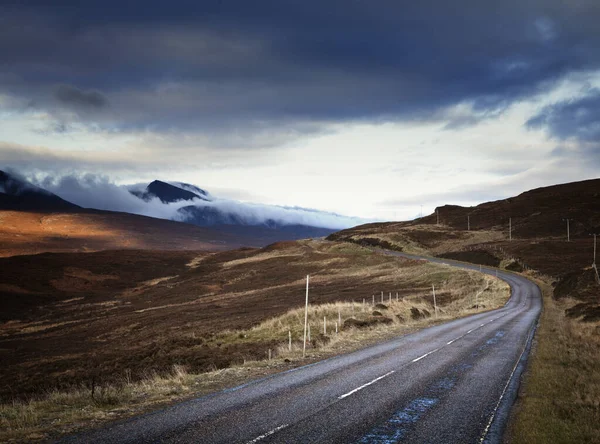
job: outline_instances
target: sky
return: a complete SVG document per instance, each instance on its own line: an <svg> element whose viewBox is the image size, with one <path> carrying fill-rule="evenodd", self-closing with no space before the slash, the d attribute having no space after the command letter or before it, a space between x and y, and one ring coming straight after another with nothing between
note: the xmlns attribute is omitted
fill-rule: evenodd
<svg viewBox="0 0 600 444"><path fill-rule="evenodd" d="M600 177L600 3L596 0L506 0L502 2L427 0L417 2L397 0L279 0L91 1L1 0L0 11L0 169L12 169L38 183L94 188L163 180L192 183L227 201L308 208L374 220L403 220L430 213L444 203L468 205L504 198L541 186Z"/></svg>

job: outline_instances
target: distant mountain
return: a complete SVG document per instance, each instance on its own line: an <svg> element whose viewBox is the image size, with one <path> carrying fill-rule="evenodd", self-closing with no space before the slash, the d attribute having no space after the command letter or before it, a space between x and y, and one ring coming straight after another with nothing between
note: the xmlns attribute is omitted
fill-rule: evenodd
<svg viewBox="0 0 600 444"><path fill-rule="evenodd" d="M178 187L182 189L190 191L197 195L201 198L204 198L204 200L211 200L208 192L194 185L188 184L189 183L177 182L172 182L171 185Z"/></svg>
<svg viewBox="0 0 600 444"><path fill-rule="evenodd" d="M335 229L299 224L282 224L270 219L260 223L252 223L239 214L231 212L224 212L214 207L206 206L187 206L177 210L185 222L204 227L209 227L219 231L238 236L242 235L259 240L262 245L283 240L293 240L326 236L336 231Z"/></svg>
<svg viewBox="0 0 600 444"><path fill-rule="evenodd" d="M333 229L302 225L285 225L274 228L270 228L265 226L231 225L222 224L210 227L216 231L235 236L244 236L254 240L259 245L263 246L283 240L293 240L313 238L325 237L337 231Z"/></svg>
<svg viewBox="0 0 600 444"><path fill-rule="evenodd" d="M82 208L28 182L6 172L0 171L0 246L0 257L47 252L76 252L115 249L188 250L216 251L244 246L259 246L264 244L264 240L252 238L241 233L231 233L200 227L185 223L120 212L106 211ZM165 189L170 189L159 184L150 189L160 192Z"/></svg>
<svg viewBox="0 0 600 444"><path fill-rule="evenodd" d="M81 209L82 208L61 198L41 188L37 187L10 174L0 170L0 210L27 211L40 211L49 212L72 211Z"/></svg>
<svg viewBox="0 0 600 444"><path fill-rule="evenodd" d="M195 225L207 227L219 225L238 225L245 226L254 224L249 223L241 215L231 212L224 212L214 207L204 206L203 207L190 205L179 209L178 212L186 222L191 223Z"/></svg>
<svg viewBox="0 0 600 444"><path fill-rule="evenodd" d="M165 204L184 201L182 209L173 208L173 221L122 212L107 211L84 208L67 201L14 175L0 171L0 212L11 211L1 215L0 242L3 246L0 256L5 256L46 252L94 251L110 249L147 249L178 250L193 249L209 251L236 248L242 246L258 247L279 241L325 236L336 230L297 224L281 224L269 219L260 223L235 211L224 211L211 205L213 200L209 193L193 185L179 182L169 183L157 180L140 190L127 190L132 194L143 200L158 198ZM41 212L49 215L39 217Z"/></svg>
<svg viewBox="0 0 600 444"><path fill-rule="evenodd" d="M262 245L278 241L327 236L337 230L318 226L284 223L271 219L261 219L246 213L241 207L233 206L225 209L213 204L192 203L193 200L199 199L205 202L215 202L206 191L193 185L179 182L165 182L156 179L143 190L129 190L132 194L146 201L157 197L164 203L190 201L190 205L183 206L177 210L178 220L202 227L209 227L218 231L238 236L244 236L256 240Z"/></svg>
<svg viewBox="0 0 600 444"><path fill-rule="evenodd" d="M209 201L208 194L204 190L189 184L181 183L177 183L177 186L159 180L155 180L148 185L144 191L130 190L130 193L142 199L147 201L153 198L158 198L164 203L171 203L181 201L192 201L195 199Z"/></svg>

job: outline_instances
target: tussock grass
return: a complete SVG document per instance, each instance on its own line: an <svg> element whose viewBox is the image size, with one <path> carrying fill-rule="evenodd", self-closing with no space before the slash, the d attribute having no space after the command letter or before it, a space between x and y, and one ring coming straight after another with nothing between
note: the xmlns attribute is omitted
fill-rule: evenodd
<svg viewBox="0 0 600 444"><path fill-rule="evenodd" d="M149 374L142 381L131 382L126 372L120 384L106 384L95 387L83 386L74 387L69 390L55 390L27 401L15 401L9 404L0 404L0 442L25 442L47 438L49 429L56 433L65 433L75 429L84 422L88 426L97 422L118 417L130 410L135 412L135 407L141 405L146 406L183 396L192 390L196 377L188 374L184 367L175 365L168 374Z"/></svg>
<svg viewBox="0 0 600 444"><path fill-rule="evenodd" d="M565 310L577 302L569 300L557 301L552 298L552 286L547 282L539 281L544 297L544 308L536 335L533 352L517 406L516 414L510 435L510 441L516 443L538 444L553 443L600 443L600 322L583 322L565 317Z"/></svg>
<svg viewBox="0 0 600 444"><path fill-rule="evenodd" d="M399 326L410 327L425 324L419 319L414 319L413 309L417 309L423 318L432 318L442 321L500 307L506 302L509 296L509 288L506 283L496 278L473 271L452 270L448 267L432 264L425 264L421 267L398 270L404 281L417 288L423 288L417 294L396 298L395 292L384 292L383 303L386 308L378 308L376 304L381 304L381 294L375 295L375 307L371 296L359 302L340 302L315 305L309 305L308 314L308 323L311 333L309 348L319 348L333 340L337 341L351 335L356 334L356 329L345 327L346 320L373 321L375 312L391 321L383 328L389 330ZM289 311L282 315L267 320L248 330L238 331L222 331L208 340L209 343L217 343L223 346L240 343L259 343L270 344L282 342L272 348L272 356L283 353L289 358L297 357L295 352L302 347L304 328L304 306ZM435 284L438 295L437 317L435 312L430 284ZM288 340L290 332L292 337L292 352L290 353ZM373 322L373 328L381 327ZM324 323L327 327L325 336ZM335 334L337 324L338 334ZM361 337L365 336L363 331Z"/></svg>

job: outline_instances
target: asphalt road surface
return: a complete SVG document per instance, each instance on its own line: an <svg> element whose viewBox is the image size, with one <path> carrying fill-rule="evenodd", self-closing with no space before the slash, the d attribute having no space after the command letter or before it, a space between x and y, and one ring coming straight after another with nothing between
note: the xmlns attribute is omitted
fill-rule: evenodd
<svg viewBox="0 0 600 444"><path fill-rule="evenodd" d="M446 323L351 353L285 372L204 397L184 402L160 411L113 424L105 428L67 438L61 442L92 443L393 443L461 443L500 442L541 308L541 297L538 287L524 278L510 273L498 272L498 276L510 284L513 295L503 308ZM451 263L456 266L479 270L479 266ZM497 270L484 268L483 272L495 274ZM437 262L450 263L452 261L432 259Z"/></svg>

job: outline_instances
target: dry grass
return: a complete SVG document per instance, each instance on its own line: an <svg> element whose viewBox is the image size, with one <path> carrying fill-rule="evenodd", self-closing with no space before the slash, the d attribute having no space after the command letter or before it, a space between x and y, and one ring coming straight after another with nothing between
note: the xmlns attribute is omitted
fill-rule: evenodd
<svg viewBox="0 0 600 444"><path fill-rule="evenodd" d="M82 424L89 426L101 421L113 419L128 412L134 412L141 406L147 407L159 401L163 403L168 400L182 397L192 390L196 377L189 375L183 367L174 365L170 373L161 375L157 374L148 375L145 379L132 383L126 373L121 384L104 385L96 387L79 386L66 391L52 391L43 396L27 401L16 401L11 404L0 404L0 442L25 442L48 438L48 432L63 433L76 429Z"/></svg>
<svg viewBox="0 0 600 444"><path fill-rule="evenodd" d="M344 241L381 247L414 254L437 255L484 243L504 240L506 237L504 233L492 230L474 230L470 231L454 229L445 225L408 225L401 223L390 223L383 226L374 226L368 225L333 234L330 238Z"/></svg>
<svg viewBox="0 0 600 444"><path fill-rule="evenodd" d="M510 441L516 443L539 444L552 443L600 443L600 323L586 323L567 318L564 311L576 302L569 300L557 302L552 297L552 288L547 281L539 283L544 295L544 308L536 336L533 353L517 406L516 414L510 435Z"/></svg>
<svg viewBox="0 0 600 444"><path fill-rule="evenodd" d="M421 266L397 270L400 276L414 285L427 287L433 282L439 291L441 303L435 318L431 297L409 296L389 299L389 294L384 295L384 307L372 307L372 301L327 303L309 306L309 322L311 326L311 340L308 345L306 358L302 359L302 340L304 321L304 308L293 309L282 315L264 321L247 330L223 331L210 338L206 342L224 345L265 343L265 359L258 361L247 361L231 368L198 374L189 374L183 366L176 366L167 374L152 374L133 382L126 371L121 382L93 387L81 385L65 391L55 391L23 401L0 405L0 441L34 441L74 431L117 418L141 413L161 404L214 391L271 373L363 347L368 344L411 332L439 322L481 311L499 307L508 299L508 286L502 281L473 272L454 270L439 265L425 264ZM389 323L375 322L367 328L343 327L344 322L351 318L359 320L390 319ZM333 247L368 253L359 247L350 245ZM292 332L292 350L289 349L288 333ZM323 330L323 318L327 318L327 335ZM423 316L413 317L415 308ZM373 310L380 311L382 316L373 316ZM475 293L480 304L475 308ZM271 347L271 360L267 359L268 351ZM379 294L376 303L382 303Z"/></svg>

